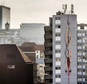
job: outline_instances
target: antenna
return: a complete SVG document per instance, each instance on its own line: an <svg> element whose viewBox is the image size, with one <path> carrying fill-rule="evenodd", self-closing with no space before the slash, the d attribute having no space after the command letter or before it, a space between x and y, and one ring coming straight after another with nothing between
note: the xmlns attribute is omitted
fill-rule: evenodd
<svg viewBox="0 0 87 84"><path fill-rule="evenodd" d="M74 6L75 5L71 4L71 14L75 13L74 12Z"/></svg>
<svg viewBox="0 0 87 84"><path fill-rule="evenodd" d="M66 12L67 8L67 4L63 4L62 7L63 11L64 9L64 15Z"/></svg>

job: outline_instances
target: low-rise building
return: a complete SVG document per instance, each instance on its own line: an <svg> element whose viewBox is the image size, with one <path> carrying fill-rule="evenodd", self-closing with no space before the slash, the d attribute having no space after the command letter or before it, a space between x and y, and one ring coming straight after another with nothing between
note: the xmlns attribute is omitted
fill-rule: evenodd
<svg viewBox="0 0 87 84"><path fill-rule="evenodd" d="M0 47L0 83L3 84L33 84L33 65L30 59L28 59L28 58L16 45L10 44L1 44Z"/></svg>
<svg viewBox="0 0 87 84"><path fill-rule="evenodd" d="M38 45L33 42L26 42L24 43L20 46L18 47L23 51L24 55L25 53L26 55L32 62L37 64L37 70L36 71L37 75L36 78L37 76L37 81L40 82L44 82L44 73L45 75L44 70L44 45Z"/></svg>

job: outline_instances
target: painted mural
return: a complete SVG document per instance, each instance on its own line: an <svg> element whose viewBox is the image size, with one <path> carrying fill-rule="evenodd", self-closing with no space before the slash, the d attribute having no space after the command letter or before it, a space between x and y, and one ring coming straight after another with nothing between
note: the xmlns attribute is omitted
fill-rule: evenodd
<svg viewBox="0 0 87 84"><path fill-rule="evenodd" d="M66 47L65 52L65 71L68 75L68 84L70 84L70 77L69 79L70 74L72 71L72 62L71 58L72 54L71 49L71 43L72 41L71 34L69 26L70 24L69 19L67 22L67 26L65 34L65 43Z"/></svg>

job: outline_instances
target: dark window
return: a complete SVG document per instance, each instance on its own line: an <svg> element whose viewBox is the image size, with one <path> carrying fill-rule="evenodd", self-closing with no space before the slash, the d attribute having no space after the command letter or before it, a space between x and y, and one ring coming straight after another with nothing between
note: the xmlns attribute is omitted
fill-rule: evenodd
<svg viewBox="0 0 87 84"><path fill-rule="evenodd" d="M56 78L60 78L61 76L60 75L56 75Z"/></svg>
<svg viewBox="0 0 87 84"><path fill-rule="evenodd" d="M55 17L55 20L60 20L62 18L59 17Z"/></svg>
<svg viewBox="0 0 87 84"><path fill-rule="evenodd" d="M61 26L59 25L55 25L56 28L61 28Z"/></svg>
<svg viewBox="0 0 87 84"><path fill-rule="evenodd" d="M61 67L56 67L56 70L61 69Z"/></svg>
<svg viewBox="0 0 87 84"><path fill-rule="evenodd" d="M60 34L56 34L56 36L60 36Z"/></svg>

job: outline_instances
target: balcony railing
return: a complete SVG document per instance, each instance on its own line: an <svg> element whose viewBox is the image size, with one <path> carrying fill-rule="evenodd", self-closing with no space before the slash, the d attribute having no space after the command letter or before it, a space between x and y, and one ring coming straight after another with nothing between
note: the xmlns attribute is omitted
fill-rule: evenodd
<svg viewBox="0 0 87 84"><path fill-rule="evenodd" d="M46 46L44 47L47 47L52 46L52 42L48 43L43 44Z"/></svg>
<svg viewBox="0 0 87 84"><path fill-rule="evenodd" d="M45 51L45 55L51 55L52 53L52 51Z"/></svg>
<svg viewBox="0 0 87 84"><path fill-rule="evenodd" d="M47 71L52 71L52 67L44 67L44 70Z"/></svg>
<svg viewBox="0 0 87 84"><path fill-rule="evenodd" d="M47 63L52 63L52 59L44 59L44 62Z"/></svg>
<svg viewBox="0 0 87 84"><path fill-rule="evenodd" d="M50 34L45 34L44 37L46 39L51 39L52 37L52 35Z"/></svg>
<svg viewBox="0 0 87 84"><path fill-rule="evenodd" d="M47 79L52 79L52 75L45 75L44 78Z"/></svg>

